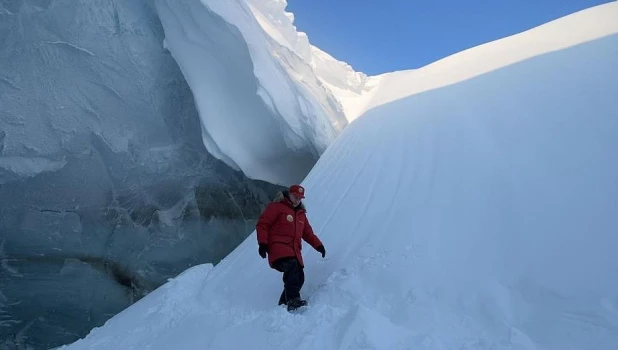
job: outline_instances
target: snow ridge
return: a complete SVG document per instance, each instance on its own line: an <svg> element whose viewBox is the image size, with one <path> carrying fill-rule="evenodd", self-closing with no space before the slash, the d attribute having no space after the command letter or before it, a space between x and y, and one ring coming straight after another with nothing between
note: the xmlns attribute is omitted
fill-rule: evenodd
<svg viewBox="0 0 618 350"><path fill-rule="evenodd" d="M356 110L353 115L347 115L349 120L353 120L369 109L415 94L450 85L536 56L570 47L618 32L618 0L607 4L586 9L512 36L504 38L471 48L437 61L419 69L387 73L375 77L379 83L373 94L358 102L363 107Z"/></svg>
<svg viewBox="0 0 618 350"><path fill-rule="evenodd" d="M279 45L290 50L304 62L309 65L321 83L322 87L334 95L348 120L352 116L357 115L363 104L363 100L377 83L378 79L356 71L347 63L334 58L329 54L310 44L308 37L304 32L299 32L294 25L294 14L285 11L287 0L247 0L251 10L258 22L271 39Z"/></svg>
<svg viewBox="0 0 618 350"><path fill-rule="evenodd" d="M371 76L356 71L347 63L337 60L325 52L310 44L305 33L297 32L293 24L294 15L285 12L286 0L249 0L252 10L262 27L274 40L291 49L305 61L310 63L325 88L332 92L342 106L348 121L353 121L368 110L404 97L453 84L506 66L536 56L570 47L618 32L618 2L615 1L601 6L593 7L542 25L527 31L480 45L444 58L419 69L400 71Z"/></svg>

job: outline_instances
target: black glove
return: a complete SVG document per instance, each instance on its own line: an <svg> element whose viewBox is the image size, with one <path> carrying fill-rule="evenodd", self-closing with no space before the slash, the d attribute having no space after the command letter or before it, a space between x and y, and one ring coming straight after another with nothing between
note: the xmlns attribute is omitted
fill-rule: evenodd
<svg viewBox="0 0 618 350"><path fill-rule="evenodd" d="M321 245L317 247L316 250L321 253L323 259L325 256L325 247L322 245Z"/></svg>
<svg viewBox="0 0 618 350"><path fill-rule="evenodd" d="M263 243L261 244L259 244L259 248L258 250L259 254L262 258L266 258L266 257L268 250L268 245Z"/></svg>

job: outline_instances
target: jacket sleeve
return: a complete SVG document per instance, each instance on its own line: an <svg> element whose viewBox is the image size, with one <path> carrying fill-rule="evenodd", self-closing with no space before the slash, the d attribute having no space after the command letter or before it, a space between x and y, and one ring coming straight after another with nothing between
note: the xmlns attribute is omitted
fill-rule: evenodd
<svg viewBox="0 0 618 350"><path fill-rule="evenodd" d="M269 231L272 225L276 220L278 215L278 211L274 203L269 203L262 214L259 218L256 225L257 237L258 244L268 244Z"/></svg>
<svg viewBox="0 0 618 350"><path fill-rule="evenodd" d="M323 245L319 238L315 235L311 226L308 220L309 219L307 219L304 226L302 238L316 250L319 246Z"/></svg>

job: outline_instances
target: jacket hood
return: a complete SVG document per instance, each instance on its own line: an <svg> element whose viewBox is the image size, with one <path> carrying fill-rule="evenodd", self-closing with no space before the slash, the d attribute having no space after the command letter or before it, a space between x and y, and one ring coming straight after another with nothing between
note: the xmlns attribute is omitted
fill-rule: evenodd
<svg viewBox="0 0 618 350"><path fill-rule="evenodd" d="M289 199L289 192L288 190L284 190L276 193L274 199L273 197L273 202L279 202L289 204L290 204L291 207L291 202ZM298 207L297 207L293 209L306 211L306 207L305 207L303 202L301 201Z"/></svg>

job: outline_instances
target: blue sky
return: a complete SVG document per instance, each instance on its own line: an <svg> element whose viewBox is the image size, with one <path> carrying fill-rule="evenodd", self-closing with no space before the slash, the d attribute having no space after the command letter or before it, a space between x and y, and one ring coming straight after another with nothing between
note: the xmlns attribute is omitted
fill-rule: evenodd
<svg viewBox="0 0 618 350"><path fill-rule="evenodd" d="M574 12L611 1L591 0L384 0L288 0L287 10L295 14L295 24L298 30L306 32L311 42L336 58L348 62L357 70L371 75L398 70L422 67L436 60L477 45L523 31Z"/></svg>

